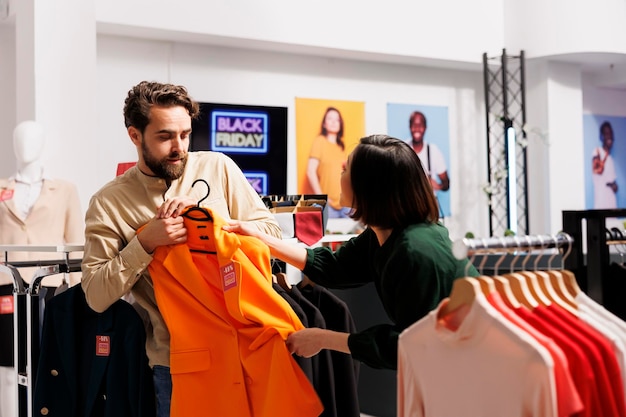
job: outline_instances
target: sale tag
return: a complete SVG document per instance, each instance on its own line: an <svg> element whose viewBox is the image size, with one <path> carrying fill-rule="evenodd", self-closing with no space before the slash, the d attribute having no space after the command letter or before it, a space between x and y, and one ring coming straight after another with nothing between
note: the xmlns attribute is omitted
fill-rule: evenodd
<svg viewBox="0 0 626 417"><path fill-rule="evenodd" d="M110 337L108 336L103 336L97 335L96 338L96 355L99 356L109 356L110 352Z"/></svg>
<svg viewBox="0 0 626 417"><path fill-rule="evenodd" d="M11 295L6 295L4 296L0 296L0 314L10 314L14 313L14 297Z"/></svg>
<svg viewBox="0 0 626 417"><path fill-rule="evenodd" d="M237 284L236 274L233 262L228 264L220 267L220 271L223 281L223 287L225 291L236 286Z"/></svg>
<svg viewBox="0 0 626 417"><path fill-rule="evenodd" d="M12 199L14 192L14 190L12 189L3 189L5 190L0 191L0 202Z"/></svg>

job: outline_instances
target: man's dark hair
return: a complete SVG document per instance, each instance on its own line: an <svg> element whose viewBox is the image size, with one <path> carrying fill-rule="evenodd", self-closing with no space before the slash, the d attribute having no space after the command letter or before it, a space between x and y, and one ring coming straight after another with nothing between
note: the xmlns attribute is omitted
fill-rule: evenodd
<svg viewBox="0 0 626 417"><path fill-rule="evenodd" d="M150 113L151 107L155 105L168 107L175 106L181 106L185 108L193 121L199 116L199 105L188 94L187 90L184 86L154 82L142 81L131 89L128 93L123 110L125 126L128 127L133 126L143 133L150 120Z"/></svg>
<svg viewBox="0 0 626 417"><path fill-rule="evenodd" d="M418 111L415 111L411 113L409 120L409 128L410 128L414 121L415 117L420 116L421 116L422 120L423 120L424 128L427 128L427 120L425 116L422 112Z"/></svg>
<svg viewBox="0 0 626 417"><path fill-rule="evenodd" d="M354 201L352 205L355 209L351 217L368 225L387 228L402 227L417 223L433 223L438 221L439 215L438 204L427 176L417 155L410 145L401 140L385 135L371 135L363 138L351 154L350 167L350 175Z"/></svg>

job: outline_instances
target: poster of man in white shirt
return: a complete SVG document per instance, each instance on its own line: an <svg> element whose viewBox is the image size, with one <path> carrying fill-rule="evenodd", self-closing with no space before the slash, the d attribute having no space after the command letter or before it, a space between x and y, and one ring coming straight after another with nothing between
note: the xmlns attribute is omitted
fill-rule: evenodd
<svg viewBox="0 0 626 417"><path fill-rule="evenodd" d="M619 163L626 159L626 141L620 140L626 133L626 117L621 117L594 115L583 115L585 159L585 185L586 209L613 209L626 207L626 193L621 191L626 182L626 165Z"/></svg>
<svg viewBox="0 0 626 417"><path fill-rule="evenodd" d="M388 134L404 140L414 149L421 161L425 172L429 176L432 187L440 206L440 217L445 218L451 216L449 190L450 186L449 165L449 143L448 108L439 106L427 106L389 103L388 108Z"/></svg>

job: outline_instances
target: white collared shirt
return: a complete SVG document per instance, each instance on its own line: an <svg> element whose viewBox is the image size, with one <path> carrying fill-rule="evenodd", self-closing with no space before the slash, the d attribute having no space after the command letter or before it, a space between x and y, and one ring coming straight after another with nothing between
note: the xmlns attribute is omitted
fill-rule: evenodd
<svg viewBox="0 0 626 417"><path fill-rule="evenodd" d="M46 177L42 172L42 176L37 180L33 181L23 177L18 171L12 179L15 181L15 189L13 199L18 213L22 219L26 219L35 203L40 195L43 187L43 183Z"/></svg>

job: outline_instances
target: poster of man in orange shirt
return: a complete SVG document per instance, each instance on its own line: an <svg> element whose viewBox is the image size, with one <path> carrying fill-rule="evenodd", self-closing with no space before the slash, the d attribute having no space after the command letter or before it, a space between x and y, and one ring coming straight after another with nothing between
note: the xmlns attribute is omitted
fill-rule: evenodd
<svg viewBox="0 0 626 417"><path fill-rule="evenodd" d="M339 201L340 195L340 179L342 170L348 155L365 133L364 108L364 102L317 99L296 98L296 133L298 193L305 194L327 194L328 218L349 218L350 208L342 206Z"/></svg>

